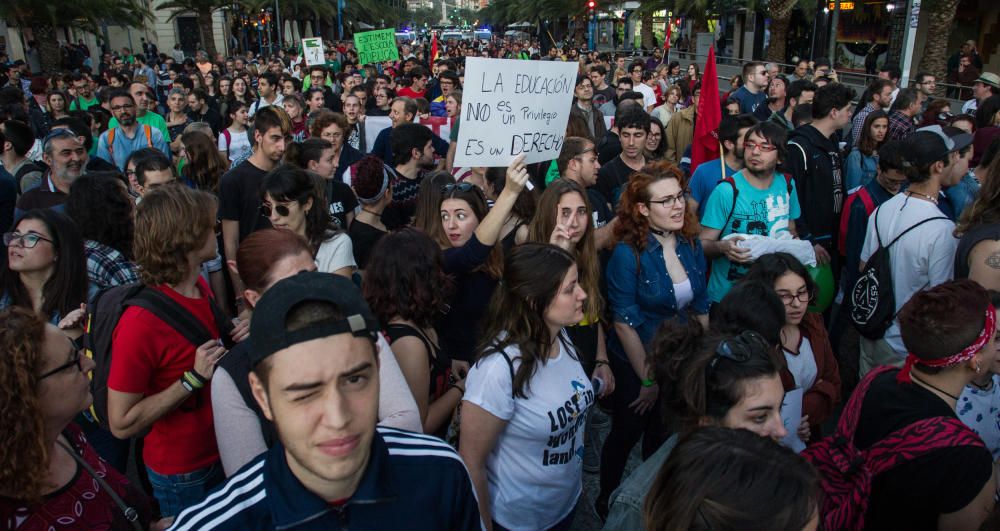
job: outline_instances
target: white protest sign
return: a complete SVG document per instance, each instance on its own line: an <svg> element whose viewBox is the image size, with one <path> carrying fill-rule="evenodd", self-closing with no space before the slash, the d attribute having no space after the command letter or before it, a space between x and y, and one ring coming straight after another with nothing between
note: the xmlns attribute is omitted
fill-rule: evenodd
<svg viewBox="0 0 1000 531"><path fill-rule="evenodd" d="M507 167L515 156L526 154L525 163L543 162L558 158L565 136L567 121L574 93L578 66L576 62L532 61L470 57L466 59L465 83L463 92L461 117L454 164L461 167Z"/></svg>
<svg viewBox="0 0 1000 531"><path fill-rule="evenodd" d="M321 38L306 38L302 40L302 45L303 55L308 66L319 65L325 65L325 60L323 43Z"/></svg>
<svg viewBox="0 0 1000 531"><path fill-rule="evenodd" d="M804 390L800 387L786 393L783 400L780 413L784 427L788 434L781 440L781 444L789 448L799 454L805 448L805 443L799 438L797 433L802 417L802 403L804 394Z"/></svg>

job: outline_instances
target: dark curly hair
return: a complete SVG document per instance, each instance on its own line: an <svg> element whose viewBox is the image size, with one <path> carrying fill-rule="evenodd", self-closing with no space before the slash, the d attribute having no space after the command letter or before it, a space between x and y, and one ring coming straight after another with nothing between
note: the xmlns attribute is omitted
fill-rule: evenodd
<svg viewBox="0 0 1000 531"><path fill-rule="evenodd" d="M29 307L12 306L0 313L0 347L4 354L4 362L0 364L0 424L6 427L0 436L0 462L5 463L0 469L0 496L30 503L40 502L45 484L49 458L45 441L44 416L40 408L37 391L39 384L38 375L44 363L43 345L45 332L45 322Z"/></svg>
<svg viewBox="0 0 1000 531"><path fill-rule="evenodd" d="M119 251L128 261L133 259L134 213L135 205L128 193L125 178L119 172L90 172L82 175L72 183L66 205L66 212L77 225L84 239L95 241Z"/></svg>
<svg viewBox="0 0 1000 531"><path fill-rule="evenodd" d="M615 239L626 243L638 251L644 250L650 228L648 218L640 213L639 205L644 204L648 206L652 199L649 189L652 184L662 179L676 179L682 191L687 189L688 180L676 166L669 162L661 160L647 164L642 171L633 173L622 193L617 212L620 221L614 229ZM684 223L678 235L693 242L699 232L699 224L693 210L685 209Z"/></svg>
<svg viewBox="0 0 1000 531"><path fill-rule="evenodd" d="M363 204L370 204L378 201L390 186L385 181L391 181L391 175L387 174L387 167L377 156L368 155L351 165L352 187L359 200Z"/></svg>
<svg viewBox="0 0 1000 531"><path fill-rule="evenodd" d="M418 328L430 328L440 316L453 289L452 278L443 272L442 256L438 246L429 236L414 228L405 228L381 238L372 250L365 274L363 293L379 322L385 324L395 317L413 321Z"/></svg>

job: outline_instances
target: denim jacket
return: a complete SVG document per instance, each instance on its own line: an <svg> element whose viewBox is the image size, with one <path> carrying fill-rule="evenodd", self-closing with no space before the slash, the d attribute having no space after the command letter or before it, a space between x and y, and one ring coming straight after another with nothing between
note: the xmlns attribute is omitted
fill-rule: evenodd
<svg viewBox="0 0 1000 531"><path fill-rule="evenodd" d="M650 233L645 250L639 253L627 243L621 242L616 245L605 271L608 285L608 303L615 321L625 323L636 330L643 344L649 343L664 320L676 317L686 319L686 312L679 312L672 281L667 272L663 254L663 248L656 238ZM692 243L678 236L676 250L679 258L687 273L695 297L689 307L697 314L708 314L708 305L706 271L706 261L700 240L695 237ZM624 355L624 351L616 337L612 337L610 347L620 355Z"/></svg>
<svg viewBox="0 0 1000 531"><path fill-rule="evenodd" d="M646 496L659 472L679 440L679 436L674 434L652 455L638 466L634 470L611 495L609 503L609 514L602 531L632 531L646 528L643 521L644 507Z"/></svg>
<svg viewBox="0 0 1000 531"><path fill-rule="evenodd" d="M864 155L857 147L846 157L845 168L845 188L848 192L871 181L878 174L878 155L876 154L869 156Z"/></svg>

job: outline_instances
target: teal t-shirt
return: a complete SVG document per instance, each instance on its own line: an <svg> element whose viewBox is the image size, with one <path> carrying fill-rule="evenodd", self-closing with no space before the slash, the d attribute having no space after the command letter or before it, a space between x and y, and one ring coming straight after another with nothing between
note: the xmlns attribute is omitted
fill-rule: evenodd
<svg viewBox="0 0 1000 531"><path fill-rule="evenodd" d="M770 187L764 190L750 186L741 171L732 176L738 190L735 207L733 203L733 187L723 183L715 187L706 204L702 224L706 228L721 230L720 239L732 233L767 236L781 239L781 233L789 233L789 221L800 218L800 209L794 182L790 194L785 179L781 173L775 173ZM733 264L723 255L713 260L708 287L708 297L713 302L720 302L732 285L746 274L752 264Z"/></svg>

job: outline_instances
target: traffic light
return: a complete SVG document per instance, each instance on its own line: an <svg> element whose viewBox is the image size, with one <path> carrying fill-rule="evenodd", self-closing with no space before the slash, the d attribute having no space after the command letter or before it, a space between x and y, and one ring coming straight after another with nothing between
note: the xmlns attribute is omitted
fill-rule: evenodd
<svg viewBox="0 0 1000 531"><path fill-rule="evenodd" d="M596 4L595 0L588 0L587 5L588 11L592 12L596 9Z"/></svg>

